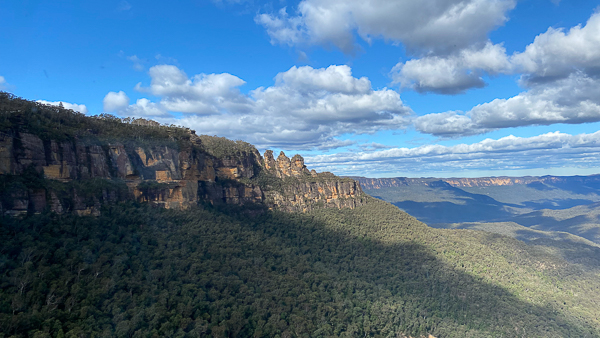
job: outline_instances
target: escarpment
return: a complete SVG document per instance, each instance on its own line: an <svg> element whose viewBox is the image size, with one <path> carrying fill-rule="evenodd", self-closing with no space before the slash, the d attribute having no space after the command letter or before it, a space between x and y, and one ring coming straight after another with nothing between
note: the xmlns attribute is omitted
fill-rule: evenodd
<svg viewBox="0 0 600 338"><path fill-rule="evenodd" d="M58 214L72 212L81 215L99 215L102 205L128 200L157 205L167 208L186 209L195 205L208 203L213 205L258 203L272 209L288 211L307 211L320 207L353 208L363 203L364 195L357 182L328 173L318 173L307 169L301 156L297 155L289 159L282 151L276 160L271 151L266 151L264 157L250 144L217 137L197 136L194 131L182 127L165 126L143 119L121 119L108 115L90 117L61 108L19 99L0 91L0 212L4 214L20 215L48 210Z"/></svg>
<svg viewBox="0 0 600 338"><path fill-rule="evenodd" d="M329 172L318 173L314 170L309 171L304 164L304 160L300 155L296 155L290 160L282 151L275 161L272 151L267 150L264 155L264 167L269 174L279 179L266 185L270 188L264 192L266 203L275 208L287 211L309 211L320 207L354 208L364 203L364 195L359 183L351 179L338 177Z"/></svg>

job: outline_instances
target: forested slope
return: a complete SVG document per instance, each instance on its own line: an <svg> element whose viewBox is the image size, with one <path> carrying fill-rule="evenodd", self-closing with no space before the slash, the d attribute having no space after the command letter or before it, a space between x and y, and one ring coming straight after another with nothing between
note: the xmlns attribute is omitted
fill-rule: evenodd
<svg viewBox="0 0 600 338"><path fill-rule="evenodd" d="M385 337L406 334L414 336L429 334L440 337L600 337L598 269L594 267L584 270L548 253L507 237L475 231L431 229L392 205L376 200L369 200L368 204L354 209L323 209L304 214L276 212L235 207L217 208L206 206L186 211L163 210L137 204L121 204L105 209L100 217L41 214L24 219L4 218L1 226L0 336L117 336L124 337L171 336L257 337L264 336L296 337L357 336Z"/></svg>

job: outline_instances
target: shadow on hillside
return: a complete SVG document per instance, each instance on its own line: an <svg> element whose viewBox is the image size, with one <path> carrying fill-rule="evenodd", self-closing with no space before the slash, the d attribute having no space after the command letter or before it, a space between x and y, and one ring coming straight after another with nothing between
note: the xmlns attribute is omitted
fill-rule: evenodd
<svg viewBox="0 0 600 338"><path fill-rule="evenodd" d="M391 203L425 223L431 224L438 223L451 223L474 222L483 221L487 222L496 221L503 221L511 218L514 213L508 212L506 207L521 207L514 204L508 204L500 202L486 195L470 193L459 188L453 187L443 181L434 188L452 194L460 203L456 203L448 201L438 202L425 202L403 201Z"/></svg>
<svg viewBox="0 0 600 338"><path fill-rule="evenodd" d="M557 182L551 183L551 186L564 190L583 195L592 194L600 195L600 180L587 179L583 178L572 178L564 182Z"/></svg>
<svg viewBox="0 0 600 338"><path fill-rule="evenodd" d="M510 221L519 214L518 210L537 210L546 209L557 210L566 209L581 205L589 205L597 202L586 199L552 199L529 201L524 201L517 204L501 202L487 195L469 192L457 187L452 186L442 181L437 182L431 182L429 188L435 190L426 193L436 195L438 201L418 201L418 197L404 196L395 200L393 196L373 196L379 199L388 201L427 224L477 222L495 222ZM542 183L537 182L531 187L540 190L553 190ZM409 192L409 194L417 194L418 190ZM376 190L369 191L376 192Z"/></svg>
<svg viewBox="0 0 600 338"><path fill-rule="evenodd" d="M546 191L553 190L553 188L541 182L534 182L526 184L527 187L535 189L541 191Z"/></svg>
<svg viewBox="0 0 600 338"><path fill-rule="evenodd" d="M272 270L276 273L296 276L300 285L304 285L302 293L328 290L342 299L337 301L344 303L341 307L331 304L331 317L340 316L340 311L360 312L380 324L371 323L373 330L370 334L387 336L385 329L391 326L402 327L414 334L428 332L440 337L454 335L465 328L474 330L493 327L511 336L515 334L526 336L532 334L543 336L547 330L562 332L564 336L591 336L591 330L571 321L555 309L522 301L506 289L491 284L448 265L437 258L424 246L415 242L384 244L365 236L379 227L388 226L391 232L420 233L425 236L415 236L420 240L425 240L428 228L416 222L409 216L400 215L404 222L398 220L398 215L379 215L377 208L364 208L361 215L359 211L323 211L324 216L315 218L309 215L283 215L285 220L268 215L254 221L249 225L257 234L269 234L262 242L268 241L274 237L285 252L298 253L292 256L279 258L293 263L285 268L264 267ZM312 304L310 310L296 309L300 316L313 317L316 304ZM325 284L315 287L314 281L321 278ZM477 264L477 256L472 256L468 261ZM280 255L280 252L269 253L266 249L264 255ZM335 322L334 318L322 318L321 321ZM312 268L310 272L303 270L306 264ZM372 228L368 231L364 230L365 225ZM490 241L498 236L491 234ZM318 220L327 219L327 223ZM309 280L303 280L309 274Z"/></svg>
<svg viewBox="0 0 600 338"><path fill-rule="evenodd" d="M540 245L546 247L554 248L554 254L558 255L570 263L574 264L587 271L600 270L600 248L583 243L571 241L567 239L565 234L559 234L565 237L556 239L546 238L540 238L532 240L522 239L532 245ZM517 237L516 238L521 240L520 235L528 237L527 230L516 230Z"/></svg>
<svg viewBox="0 0 600 338"><path fill-rule="evenodd" d="M445 223L480 222L502 221L510 219L514 215L505 210L503 206L499 205L481 203L471 200L464 200L465 204L460 204L449 202L419 202L407 201L392 203L396 206L423 222L428 224Z"/></svg>
<svg viewBox="0 0 600 338"><path fill-rule="evenodd" d="M107 289L93 268L72 272L65 260L58 260L50 249L47 257L34 260L31 268L44 269L45 263L55 272L38 277L40 285L55 285L63 275L81 282L79 295L72 293L76 288L62 288L56 291L65 300L71 297L87 297L86 302L75 302L73 312L60 317L63 327L77 326L86 319L84 308L94 308L94 321L85 322L89 335L100 328L129 334L157 332L162 336L187 335L234 337L271 336L342 336L396 336L400 333L409 333L413 336L430 333L437 337L481 337L494 330L494 336L562 336L591 337L600 333L568 318L556 309L523 301L509 291L448 265L433 254L426 244L432 230L386 203L373 202L368 206L353 210L321 210L309 215L272 212L240 208L200 208L185 212L158 210L136 206L116 206L104 211L100 218L67 216L57 224L44 215L12 222L0 234L13 236L9 259L16 259L31 246L34 251L68 244L76 251L86 253L85 264L104 268L115 282ZM0 307L14 335L37 329L36 323L59 321L53 312L33 313L37 303L31 303L16 317L6 312L10 305ZM477 265L479 257L487 253L456 246L454 251L465 253L464 264ZM387 239L394 235L400 242L385 244L375 238ZM492 243L505 237L490 234L487 241ZM36 317L36 321L26 321L27 315ZM47 303L44 295L37 302ZM38 290L32 284L30 292ZM8 270L4 278L13 274Z"/></svg>
<svg viewBox="0 0 600 338"><path fill-rule="evenodd" d="M549 199L547 200L525 201L521 203L524 207L534 209L534 210L547 209L555 210L566 209L574 207L581 205L587 205L592 204L598 201L583 199Z"/></svg>
<svg viewBox="0 0 600 338"><path fill-rule="evenodd" d="M600 223L597 216L591 218L586 215L580 215L569 218L568 219L560 220L550 216L545 216L541 210L526 214L514 217L513 221L524 226L530 227L534 227L535 229L547 231L561 231L570 233L587 239L596 243L600 244L600 224L596 226L591 226L585 227L586 224L595 223Z"/></svg>

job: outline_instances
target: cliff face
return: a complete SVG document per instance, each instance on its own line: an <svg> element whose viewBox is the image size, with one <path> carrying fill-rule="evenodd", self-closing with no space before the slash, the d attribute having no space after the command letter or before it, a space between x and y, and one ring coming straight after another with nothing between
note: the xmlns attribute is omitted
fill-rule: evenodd
<svg viewBox="0 0 600 338"><path fill-rule="evenodd" d="M352 180L339 178L329 173L318 174L307 169L301 156L297 155L290 160L283 152L274 160L272 151L267 151L264 158L253 148L230 155L216 157L204 148L201 140L191 132L189 142L178 147L138 145L134 143L101 143L76 138L69 140L45 140L32 133L12 130L0 131L0 176L9 187L5 187L0 206L2 214L18 215L49 210L56 213L74 212L80 215L98 215L103 204L132 199L168 208L186 209L199 203L228 204L262 203L273 209L289 211L307 211L320 207L353 208L362 203L363 194L358 183ZM261 185L259 176L275 179L274 186ZM34 184L35 179L46 183Z"/></svg>
<svg viewBox="0 0 600 338"><path fill-rule="evenodd" d="M287 211L309 211L317 208L328 207L341 208L354 208L364 203L364 195L360 186L354 179L340 178L328 172L318 173L314 170L309 171L304 164L304 160L300 155L296 155L290 160L282 151L275 161L272 151L267 150L264 155L264 167L269 174L281 179L278 189L265 191L265 203L274 208Z"/></svg>
<svg viewBox="0 0 600 338"><path fill-rule="evenodd" d="M300 211L304 212L319 208L348 208L352 209L365 203L362 190L357 182L351 181L330 180L321 182L308 182L296 183L284 188L282 192L275 192L269 191L265 193L268 202L278 209L288 211Z"/></svg>
<svg viewBox="0 0 600 338"><path fill-rule="evenodd" d="M237 158L224 158L218 159L198 149L199 140L192 138L196 144L190 144L187 149L178 150L165 146L144 147L119 144L96 145L77 140L60 142L53 140L43 142L38 136L24 132L10 133L0 132L0 175L22 176L28 170L32 170L48 179L64 183L77 182L84 185L100 179L110 180L113 184L100 188L94 198L82 198L80 193L73 187L66 198L59 198L58 193L49 188L38 189L21 187L13 192L15 202L10 205L3 203L2 208L10 213L21 214L30 211L43 211L48 205L53 212L61 213L69 209L79 214L97 214L101 204L126 199L132 197L141 202L148 202L170 208L186 208L197 203L200 199L215 203L238 204L249 201L262 201L262 193L259 187L234 185L220 182L242 178L250 178L254 176L254 163L261 161L257 152L246 154ZM119 184L127 187L131 196L122 196L115 192Z"/></svg>

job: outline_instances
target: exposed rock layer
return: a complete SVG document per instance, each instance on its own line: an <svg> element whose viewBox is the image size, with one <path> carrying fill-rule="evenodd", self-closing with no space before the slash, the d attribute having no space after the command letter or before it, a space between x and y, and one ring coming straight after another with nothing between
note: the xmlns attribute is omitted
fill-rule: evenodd
<svg viewBox="0 0 600 338"><path fill-rule="evenodd" d="M231 204L262 203L271 208L289 211L308 211L318 207L353 208L362 203L363 194L358 183L352 180L339 178L327 173L310 172L304 164L304 160L299 154L290 159L282 151L276 160L271 151L267 151L264 158L254 149L231 156L218 157L211 155L201 147L201 140L192 133L191 143L177 149L165 146L124 145L120 143L96 144L77 139L68 141L44 140L34 134L25 132L6 131L0 133L0 175L23 175L29 170L55 182L63 182L63 192L46 187L19 187L10 192L9 201L2 201L1 208L3 213L17 215L49 209L56 213L72 212L82 215L98 215L102 205L130 198L169 208L185 209L202 202L217 204ZM281 181L276 188L262 187L255 180L261 171ZM95 186L95 191L85 193L81 192L81 186Z"/></svg>

